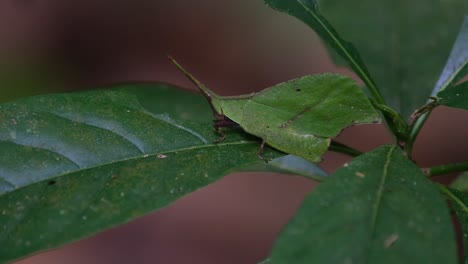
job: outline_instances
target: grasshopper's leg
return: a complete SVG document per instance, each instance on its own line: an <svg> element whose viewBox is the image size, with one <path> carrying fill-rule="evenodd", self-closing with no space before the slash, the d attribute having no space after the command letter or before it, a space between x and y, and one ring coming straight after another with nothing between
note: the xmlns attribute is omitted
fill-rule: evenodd
<svg viewBox="0 0 468 264"><path fill-rule="evenodd" d="M262 154L263 152L264 147L265 143L265 141L263 140L257 153L257 155L259 158L267 163L268 163L268 159L265 159Z"/></svg>
<svg viewBox="0 0 468 264"><path fill-rule="evenodd" d="M222 132L221 128L224 127L233 127L238 125L237 123L223 116L222 115L221 119L215 120L213 126L218 134L220 134L220 138L219 138L214 142L217 143L222 142L226 137L226 135Z"/></svg>

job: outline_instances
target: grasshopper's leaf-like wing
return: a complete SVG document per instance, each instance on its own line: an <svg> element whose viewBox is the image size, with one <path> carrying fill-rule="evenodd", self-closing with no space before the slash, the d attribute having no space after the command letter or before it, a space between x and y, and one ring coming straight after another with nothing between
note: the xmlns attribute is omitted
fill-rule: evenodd
<svg viewBox="0 0 468 264"><path fill-rule="evenodd" d="M163 85L149 84L131 84L98 91L67 94L56 94L26 98L0 105L0 229L0 262L6 262L42 250L50 249L126 222L167 205L182 196L209 184L239 167L244 167L253 163L262 163L256 155L259 144L258 140L239 131L233 131L227 140L218 144L212 144L218 137L211 125L211 110L205 100L199 95ZM269 149L264 155L269 158L279 157L279 153Z"/></svg>
<svg viewBox="0 0 468 264"><path fill-rule="evenodd" d="M432 95L434 96L440 91L442 91L453 84L454 84L468 73L468 15L466 15L461 28L445 66L433 90Z"/></svg>
<svg viewBox="0 0 468 264"><path fill-rule="evenodd" d="M247 132L262 138L270 145L278 149L291 154L303 157L314 162L319 161L329 145L330 139L338 135L344 128L355 125L380 122L380 118L360 87L350 78L336 74L323 74L302 77L285 82L266 89L249 97L236 98L228 97L224 99L222 107L225 115L239 124Z"/></svg>
<svg viewBox="0 0 468 264"><path fill-rule="evenodd" d="M356 158L347 166L342 168L317 187L305 200L295 217L285 228L274 246L269 263L419 263L457 263L457 256L455 238L450 215L444 197L433 184L425 176L418 167L413 164L397 146L384 146Z"/></svg>
<svg viewBox="0 0 468 264"><path fill-rule="evenodd" d="M437 94L439 104L451 107L465 109L463 110L468 110L468 81L466 81L462 83L453 87L448 88L441 91Z"/></svg>
<svg viewBox="0 0 468 264"><path fill-rule="evenodd" d="M452 207L456 214L463 233L462 239L463 239L464 260L463 263L467 263L468 259L468 196L467 194L447 187L439 184L439 189L450 199Z"/></svg>
<svg viewBox="0 0 468 264"><path fill-rule="evenodd" d="M380 117L356 82L350 78L339 74L321 74L315 75L307 76L285 82L264 90L254 95L245 106L243 124L248 123L250 127L255 127L255 118L249 118L249 111L256 112L258 107L262 110L271 109L271 116L278 125L277 129L303 130L308 132L317 136L331 138L336 136L345 128L354 125L376 123L380 121Z"/></svg>

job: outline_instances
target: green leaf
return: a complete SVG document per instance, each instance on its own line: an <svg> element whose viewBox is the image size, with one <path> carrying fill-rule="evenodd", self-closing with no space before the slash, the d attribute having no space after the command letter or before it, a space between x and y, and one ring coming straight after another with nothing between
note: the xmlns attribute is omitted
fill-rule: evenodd
<svg viewBox="0 0 468 264"><path fill-rule="evenodd" d="M439 189L451 200L451 204L456 214L463 233L462 239L463 239L464 260L463 264L468 262L468 195L466 194L439 184L438 185Z"/></svg>
<svg viewBox="0 0 468 264"><path fill-rule="evenodd" d="M153 84L131 84L118 86L113 89L81 93L49 95L27 98L0 105L0 230L0 262L12 260L40 250L50 249L126 222L167 205L182 196L214 182L230 172L254 163L264 163L256 156L260 141L238 130L232 130L224 142L217 144L212 142L219 137L212 128L211 110L202 97L196 94L177 90L170 86ZM278 152L266 148L265 157L272 158L280 156Z"/></svg>
<svg viewBox="0 0 468 264"><path fill-rule="evenodd" d="M335 29L322 15L319 11L316 1L312 0L264 0L266 5L281 12L285 12L296 17L312 28L320 37L344 59L345 59L358 76L359 76L368 87L377 101L383 105L383 99L378 91L375 83L372 79L356 48L349 42L340 37Z"/></svg>
<svg viewBox="0 0 468 264"><path fill-rule="evenodd" d="M458 0L443 1L435 0L416 0L412 1L394 0L374 1L370 0L360 1L358 5L354 1L336 0L321 0L319 2L323 13L344 37L353 42L361 55L384 97L390 105L401 113L404 117L408 117L413 111L425 103L437 81L443 66L447 59L468 8L468 0Z"/></svg>
<svg viewBox="0 0 468 264"><path fill-rule="evenodd" d="M367 0L358 2L339 0L320 0L320 13L314 0L264 0L268 5L297 17L313 28L320 37L339 55L344 59L372 91L375 84L368 76L372 76L387 102L406 117L425 102L435 83L442 67L456 38L457 32L468 7L468 2L464 0L439 1L435 0L425 1L409 1L399 0L395 2L390 0L380 1ZM347 42L342 39L351 40L356 49ZM367 64L368 71L364 65L363 60ZM349 50L346 55L343 50ZM340 38L336 32L340 32ZM359 50L360 56L355 50Z"/></svg>
<svg viewBox="0 0 468 264"><path fill-rule="evenodd" d="M460 31L454 44L451 52L444 68L433 90L432 95L436 95L438 92L443 90L455 83L462 78L468 73L468 15L466 15L464 20Z"/></svg>
<svg viewBox="0 0 468 264"><path fill-rule="evenodd" d="M457 263L457 257L454 232L452 228L450 215L444 198L434 185L424 175L419 168L412 163L397 146L384 146L356 158L331 176L328 180L321 184L307 197L296 215L283 231L275 245L270 259L272 263Z"/></svg>
<svg viewBox="0 0 468 264"><path fill-rule="evenodd" d="M450 187L459 191L464 192L468 192L468 172L462 172L450 185Z"/></svg>
<svg viewBox="0 0 468 264"><path fill-rule="evenodd" d="M438 104L444 105L446 106L468 110L468 81L466 81L454 87L449 88L441 91L437 94L438 100Z"/></svg>

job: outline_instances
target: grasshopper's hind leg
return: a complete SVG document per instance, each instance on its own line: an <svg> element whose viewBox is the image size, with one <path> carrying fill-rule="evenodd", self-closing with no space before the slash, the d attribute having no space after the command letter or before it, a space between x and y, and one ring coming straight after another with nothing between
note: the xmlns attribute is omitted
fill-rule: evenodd
<svg viewBox="0 0 468 264"><path fill-rule="evenodd" d="M264 158L263 156L263 152L265 144L265 141L263 140L257 153L257 155L259 158L267 163L268 163L269 160Z"/></svg>
<svg viewBox="0 0 468 264"><path fill-rule="evenodd" d="M219 119L215 120L213 126L214 127L216 131L220 136L215 142L216 143L222 142L226 137L226 136L221 129L221 128L226 127L233 127L238 126L238 124L230 119L224 116L220 116Z"/></svg>

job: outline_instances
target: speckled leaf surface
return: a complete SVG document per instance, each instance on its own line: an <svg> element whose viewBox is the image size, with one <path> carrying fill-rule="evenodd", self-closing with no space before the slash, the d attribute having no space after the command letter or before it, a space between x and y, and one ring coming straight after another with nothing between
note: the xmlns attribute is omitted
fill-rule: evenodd
<svg viewBox="0 0 468 264"><path fill-rule="evenodd" d="M79 93L47 95L27 98L0 105L0 263L43 250L49 249L90 235L107 228L121 224L165 206L186 194L192 192L217 180L237 168L261 162L256 155L259 145L259 140L238 130L231 130L227 139L220 144L212 144L218 137L212 127L211 111L206 101L198 94L175 89L166 85L146 84L119 85L110 89ZM265 158L273 158L282 154L266 148Z"/></svg>
<svg viewBox="0 0 468 264"><path fill-rule="evenodd" d="M377 149L358 157L346 166L340 169L325 182L320 185L307 197L293 220L286 226L275 245L268 263L457 263L457 256L454 233L449 212L444 197L433 184L424 175L419 168L410 161L397 146L383 146Z"/></svg>
<svg viewBox="0 0 468 264"><path fill-rule="evenodd" d="M458 108L466 110L468 110L468 81L466 81L454 87L451 87L441 91L437 94L439 104L451 107Z"/></svg>

